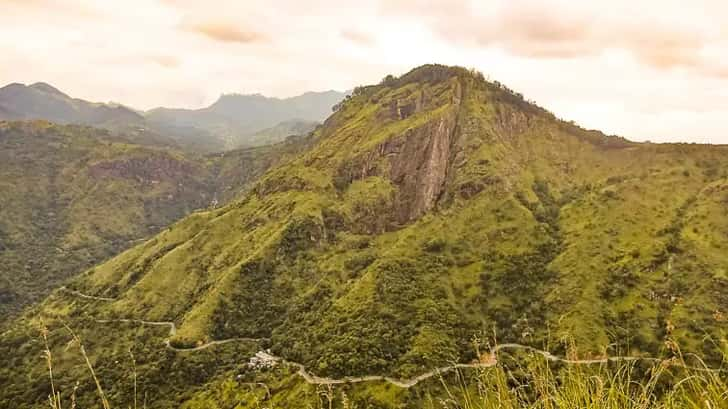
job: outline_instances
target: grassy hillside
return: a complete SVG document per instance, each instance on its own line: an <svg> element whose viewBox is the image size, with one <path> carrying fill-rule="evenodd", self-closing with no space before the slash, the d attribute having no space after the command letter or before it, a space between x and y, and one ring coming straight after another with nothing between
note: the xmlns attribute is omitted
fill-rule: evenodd
<svg viewBox="0 0 728 409"><path fill-rule="evenodd" d="M54 327L65 321L76 327L92 328L96 319L131 318L176 323L171 346L188 347L236 337L266 338L273 353L303 365L318 376L385 375L407 378L450 363L483 359L471 342L478 337L538 346L564 356L570 339L572 356L584 358L621 354L670 357L676 343L714 363L720 362L725 313L728 309L725 245L728 201L728 147L672 144L640 144L586 130L560 120L506 88L458 67L424 66L401 77L357 89L311 137L312 147L265 173L245 196L224 207L191 215L143 243L80 275L71 287L113 302L82 302L68 294L56 293L5 336L2 345L25 345L27 352L39 350L27 343L39 316ZM396 390L375 385L361 392L378 402L369 407L415 407L424 394L402 396ZM282 407L295 407L296 383L287 382L277 390L290 397ZM16 366L38 374L43 368L20 356ZM28 399L27 389L18 387L4 399ZM15 369L0 372L0 381L12 379ZM173 362L155 356L153 366ZM53 347L59 348L65 338L60 334ZM271 378L254 373L251 381ZM197 387L211 379L195 378Z"/></svg>
<svg viewBox="0 0 728 409"><path fill-rule="evenodd" d="M278 143L284 141L288 136L295 135L305 135L313 131L319 124L318 122L301 120L289 120L280 123L274 126L257 132L253 135L246 137L242 144L245 146L260 146Z"/></svg>
<svg viewBox="0 0 728 409"><path fill-rule="evenodd" d="M171 149L136 145L106 131L80 126L62 126L40 121L28 122L0 122L0 315L4 316L43 297L70 276L114 255L148 237L194 210L224 203L236 196L268 167L302 145L295 140L265 148L230 152L225 155L208 157L190 155Z"/></svg>

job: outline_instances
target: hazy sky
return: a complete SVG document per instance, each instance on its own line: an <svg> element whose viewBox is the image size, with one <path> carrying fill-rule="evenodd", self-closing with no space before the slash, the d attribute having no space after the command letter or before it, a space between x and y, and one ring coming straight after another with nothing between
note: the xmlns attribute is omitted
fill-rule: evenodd
<svg viewBox="0 0 728 409"><path fill-rule="evenodd" d="M349 89L356 85L377 82L388 73L401 74L418 65L431 62L472 67L518 91L561 116L589 127L639 140L728 143L728 0L473 0L246 0L232 1L210 0L0 0L0 83L47 81L73 96L96 101L117 101L144 109L157 106L198 107L211 103L223 92L260 93L273 96L292 96L308 90Z"/></svg>

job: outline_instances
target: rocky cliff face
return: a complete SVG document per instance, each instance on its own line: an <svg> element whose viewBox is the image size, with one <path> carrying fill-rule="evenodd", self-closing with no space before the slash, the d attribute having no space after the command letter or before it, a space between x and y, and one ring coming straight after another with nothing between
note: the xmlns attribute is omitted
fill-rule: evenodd
<svg viewBox="0 0 728 409"><path fill-rule="evenodd" d="M108 178L135 179L141 182L148 183L158 183L161 181L175 181L180 182L196 172L200 171L200 167L186 161L174 158L165 153L159 153L141 157L120 159L98 162L89 167L89 174L95 178Z"/></svg>
<svg viewBox="0 0 728 409"><path fill-rule="evenodd" d="M388 176L399 189L395 199L396 221L400 223L410 222L418 218L434 207L443 190L450 164L451 152L456 135L456 114L453 112L416 129L408 131L404 136L388 143L384 150L388 160L390 170Z"/></svg>
<svg viewBox="0 0 728 409"><path fill-rule="evenodd" d="M435 207L440 196L444 190L449 171L452 169L453 150L457 140L457 123L462 97L462 86L456 81L447 89L451 94L444 112L434 115L426 113L427 119L416 126L409 128L379 144L374 148L346 162L339 168L336 179L340 189L355 181L371 176L383 176L390 180L397 188L394 199L394 213L391 217L391 222L400 225L413 221ZM437 107L425 93L420 91L391 101L387 109L382 110L391 121L402 121Z"/></svg>

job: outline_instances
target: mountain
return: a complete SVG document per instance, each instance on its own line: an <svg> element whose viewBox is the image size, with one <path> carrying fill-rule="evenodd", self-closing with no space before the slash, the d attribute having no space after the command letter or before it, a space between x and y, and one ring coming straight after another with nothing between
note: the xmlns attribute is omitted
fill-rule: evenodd
<svg viewBox="0 0 728 409"><path fill-rule="evenodd" d="M280 142L287 136L307 133L330 114L332 107L343 99L346 94L335 91L319 92L309 92L296 97L281 99L255 95L225 94L209 107L197 110L158 108L145 112L136 111L119 104L94 103L70 97L49 84L41 83L26 85L14 83L0 89L0 120L19 120L40 119L62 124L79 124L105 128L125 137L135 144L173 147L199 153L217 152Z"/></svg>
<svg viewBox="0 0 728 409"><path fill-rule="evenodd" d="M62 124L74 123L105 127L112 127L121 124L140 124L144 123L144 118L133 110L120 105L93 103L78 99L72 98L47 83L37 83L30 85L26 85L14 83L0 88L0 120L15 120L42 119Z"/></svg>
<svg viewBox="0 0 728 409"><path fill-rule="evenodd" d="M192 211L234 199L253 180L271 165L297 149L296 139L263 148L229 152L222 156L208 157L189 154L175 149L135 145L123 137L102 129L73 125L57 125L44 121L0 122L0 315L3 320L12 312L41 298L73 274L108 258L154 234Z"/></svg>
<svg viewBox="0 0 728 409"><path fill-rule="evenodd" d="M66 291L56 291L0 336L0 355L12 357L0 373L0 402L43 405L48 391L37 328L40 323L48 327L58 385L81 383L77 398L86 407L96 402L93 383L83 372L84 362L63 323L79 333L111 400L121 407L131 400L130 349L148 404L157 407L215 407L215 396L237 396L238 407L253 407L264 398L288 408L318 405L325 396L346 407L426 407L427 402L443 402L450 378L429 376L455 363L491 362L480 340L490 338L512 348L515 343L546 350L545 357L566 356L575 361L612 355L671 357L677 344L711 362L720 363L728 288L726 240L728 225L728 146L636 143L582 128L559 119L500 84L484 80L482 74L455 67L428 65L372 86L358 87L311 136L306 148L268 169L243 196L226 206L192 214L152 238L77 276ZM258 350L252 367L243 363ZM258 371L261 360L275 367Z"/></svg>
<svg viewBox="0 0 728 409"><path fill-rule="evenodd" d="M45 83L37 83L30 85L14 83L0 89L0 120L44 120L60 124L72 124L92 126L107 129L114 132L116 136L124 138L131 143L145 145L180 148L176 137L164 134L149 128L144 117L137 111L119 104L107 104L90 102L71 97L50 85Z"/></svg>
<svg viewBox="0 0 728 409"><path fill-rule="evenodd" d="M274 144L283 141L290 136L301 135L305 135L315 130L319 122L299 120L287 120L279 123L272 127L261 130L246 138L244 145L253 147Z"/></svg>
<svg viewBox="0 0 728 409"><path fill-rule="evenodd" d="M258 146L268 138L261 138L258 134L270 128L290 128L291 124L322 122L331 112L331 108L342 100L346 94L334 91L326 92L309 92L299 96L283 99L266 97L259 94L251 95L229 94L223 95L209 107L196 110L159 108L148 111L145 115L151 126L169 133L178 135L182 138L190 138L200 134L205 135L208 151L219 151L246 146Z"/></svg>

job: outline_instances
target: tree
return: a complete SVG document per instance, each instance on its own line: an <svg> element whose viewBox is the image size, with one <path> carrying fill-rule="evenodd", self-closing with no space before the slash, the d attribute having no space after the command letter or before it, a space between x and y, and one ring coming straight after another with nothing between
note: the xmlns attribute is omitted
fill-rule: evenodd
<svg viewBox="0 0 728 409"><path fill-rule="evenodd" d="M381 82L381 85L388 86L392 86L396 79L393 75L390 74L383 78Z"/></svg>

